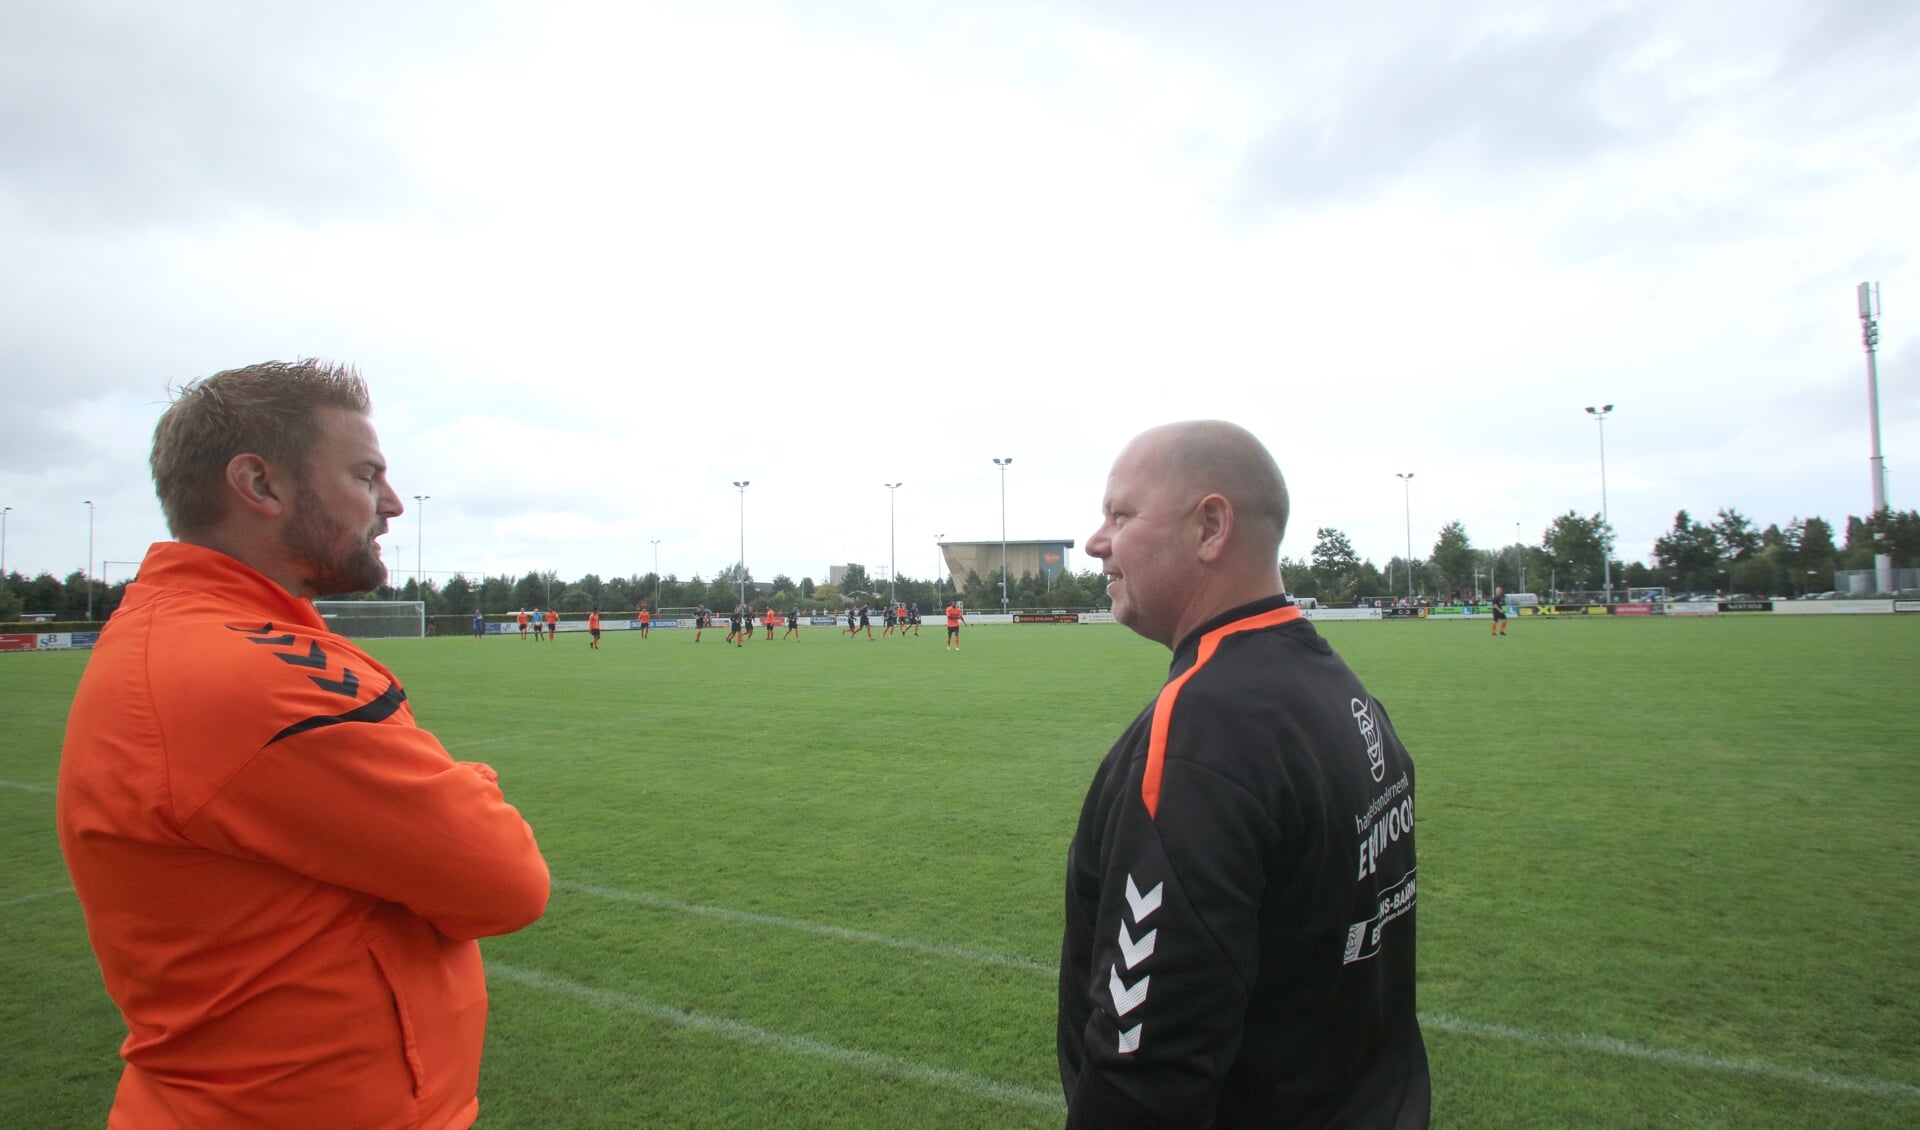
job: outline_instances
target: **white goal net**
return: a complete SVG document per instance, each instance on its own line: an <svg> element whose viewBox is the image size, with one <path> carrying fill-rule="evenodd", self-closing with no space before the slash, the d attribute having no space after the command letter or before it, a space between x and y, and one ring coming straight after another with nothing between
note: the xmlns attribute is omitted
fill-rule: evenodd
<svg viewBox="0 0 1920 1130"><path fill-rule="evenodd" d="M314 606L334 633L353 639L393 638L422 638L425 633L424 603L419 601L365 601L315 600Z"/></svg>

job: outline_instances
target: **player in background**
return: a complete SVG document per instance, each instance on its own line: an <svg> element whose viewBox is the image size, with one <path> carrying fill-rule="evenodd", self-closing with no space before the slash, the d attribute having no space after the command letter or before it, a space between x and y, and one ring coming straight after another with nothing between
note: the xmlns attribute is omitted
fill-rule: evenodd
<svg viewBox="0 0 1920 1130"><path fill-rule="evenodd" d="M518 613L516 619L520 639L524 642L527 637L529 625L529 616L527 611L523 608Z"/></svg>
<svg viewBox="0 0 1920 1130"><path fill-rule="evenodd" d="M763 621L765 626L767 640L771 641L773 638L773 633L775 625L775 611L769 606L764 609Z"/></svg>
<svg viewBox="0 0 1920 1130"><path fill-rule="evenodd" d="M787 612L787 626L781 640L791 638L797 641L799 637L799 611L796 606Z"/></svg>
<svg viewBox="0 0 1920 1130"><path fill-rule="evenodd" d="M636 616L640 638L645 639L650 637L650 631L651 615L650 611L645 603L641 603L636 610Z"/></svg>
<svg viewBox="0 0 1920 1130"><path fill-rule="evenodd" d="M709 611L704 604L697 606L694 616L695 635L693 640L696 644L700 642L703 630L709 626Z"/></svg>
<svg viewBox="0 0 1920 1130"><path fill-rule="evenodd" d="M476 608L473 613L472 622L473 631L475 639L479 639L484 636L485 628L484 618L482 612Z"/></svg>
<svg viewBox="0 0 1920 1130"><path fill-rule="evenodd" d="M922 622L922 618L918 603L910 607L908 613L914 636L917 638L920 633L920 627Z"/></svg>
<svg viewBox="0 0 1920 1130"><path fill-rule="evenodd" d="M850 605L847 609L847 626L845 630L848 635L852 638L857 638L857 609Z"/></svg>
<svg viewBox="0 0 1920 1130"><path fill-rule="evenodd" d="M882 638L893 635L896 621L894 607L890 604L883 609L883 625Z"/></svg>
<svg viewBox="0 0 1920 1130"><path fill-rule="evenodd" d="M553 642L556 638L559 616L557 609L550 608L545 611L545 621L548 642Z"/></svg>
<svg viewBox="0 0 1920 1130"><path fill-rule="evenodd" d="M960 628L964 621L963 609L957 601L948 605L945 610L947 633L947 649L958 650L960 645Z"/></svg>
<svg viewBox="0 0 1920 1130"><path fill-rule="evenodd" d="M1497 585L1492 598L1492 612L1493 618L1490 635L1504 637L1506 633L1507 622L1508 616L1505 607L1503 587Z"/></svg>
<svg viewBox="0 0 1920 1130"><path fill-rule="evenodd" d="M871 629L871 610L869 606L863 603L859 609L859 627L864 630L869 641L874 639Z"/></svg>
<svg viewBox="0 0 1920 1130"><path fill-rule="evenodd" d="M600 650L601 626L599 614L597 608L590 611L588 619L588 629L590 636L590 650Z"/></svg>

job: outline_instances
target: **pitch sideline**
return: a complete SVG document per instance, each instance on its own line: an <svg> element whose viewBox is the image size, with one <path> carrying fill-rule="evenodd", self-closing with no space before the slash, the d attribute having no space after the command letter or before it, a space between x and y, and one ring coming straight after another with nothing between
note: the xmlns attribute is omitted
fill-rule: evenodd
<svg viewBox="0 0 1920 1130"><path fill-rule="evenodd" d="M1544 1047L1597 1053L1670 1065L1860 1093L1895 1100L1920 1100L1920 1086L1879 1079L1853 1077L1815 1070L1723 1058L1700 1053L1638 1044L1611 1037L1546 1032L1465 1019L1444 1013L1424 1011L1419 1014L1422 1025L1440 1031ZM972 960L1050 975L1057 974L1057 966L1024 957L968 948L927 943L907 938L796 919L694 904L659 896L556 880L555 889L669 911L694 914L735 922L788 929L824 937L965 960Z"/></svg>
<svg viewBox="0 0 1920 1130"><path fill-rule="evenodd" d="M1061 1108L1065 1099L1058 1093L1013 1085L963 1071L929 1065L876 1052L843 1047L809 1037L776 1032L729 1019L668 1006L635 995L592 987L536 970L490 962L486 965L489 977L573 997L597 1005L634 1013L661 1023L784 1052L797 1054L1022 1106Z"/></svg>

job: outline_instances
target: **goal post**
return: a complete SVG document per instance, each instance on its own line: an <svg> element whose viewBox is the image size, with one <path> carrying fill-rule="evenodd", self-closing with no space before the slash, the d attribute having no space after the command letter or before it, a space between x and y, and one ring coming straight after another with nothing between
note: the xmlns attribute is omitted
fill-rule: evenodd
<svg viewBox="0 0 1920 1130"><path fill-rule="evenodd" d="M425 633L424 601L377 601L317 600L312 603L333 632L351 639L422 638Z"/></svg>

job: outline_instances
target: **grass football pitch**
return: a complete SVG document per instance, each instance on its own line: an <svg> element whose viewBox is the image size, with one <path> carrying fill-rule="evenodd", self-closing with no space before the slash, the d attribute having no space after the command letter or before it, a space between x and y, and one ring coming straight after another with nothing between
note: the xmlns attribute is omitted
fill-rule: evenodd
<svg viewBox="0 0 1920 1130"><path fill-rule="evenodd" d="M968 627L963 651L947 652L937 626L914 638L851 641L831 628L728 648L721 632L609 633L597 654L580 634L543 644L506 637L380 642L369 647L404 680L417 717L459 757L490 762L538 835L556 880L551 909L526 932L485 942L493 1005L481 1090L483 1127L1049 1127L1062 1121L1052 1027L1065 849L1095 764L1164 678L1167 654L1115 626ZM1328 623L1320 626L1385 705L1416 760L1419 797L1421 1006L1433 1072L1438 1127L1915 1127L1920 1116L1920 617L1831 617L1515 623L1508 639L1489 640L1484 623ZM0 655L0 1127L102 1126L112 1096L122 1026L99 981L53 834L54 786L67 705L86 653Z"/></svg>

